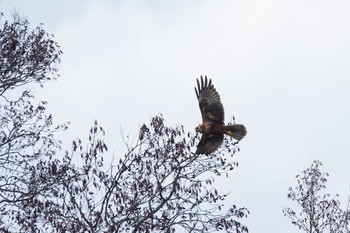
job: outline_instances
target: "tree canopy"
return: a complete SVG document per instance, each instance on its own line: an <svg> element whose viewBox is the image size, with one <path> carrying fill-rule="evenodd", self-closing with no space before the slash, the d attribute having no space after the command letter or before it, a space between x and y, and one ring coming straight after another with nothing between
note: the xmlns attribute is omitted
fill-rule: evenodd
<svg viewBox="0 0 350 233"><path fill-rule="evenodd" d="M322 162L320 161L313 161L310 168L305 169L301 174L296 176L297 180L297 186L289 188L288 198L297 203L301 209L299 213L290 208L285 208L283 211L284 215L288 217L292 220L292 224L307 233L319 233L323 232L338 233L345 233L349 232L348 226L349 220L349 209L344 210L341 208L338 193L333 197L329 194L325 192L328 173L321 170Z"/></svg>

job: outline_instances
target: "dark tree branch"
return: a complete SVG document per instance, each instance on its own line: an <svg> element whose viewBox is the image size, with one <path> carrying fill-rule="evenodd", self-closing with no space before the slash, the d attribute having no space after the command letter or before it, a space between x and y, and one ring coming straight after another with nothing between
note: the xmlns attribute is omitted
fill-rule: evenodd
<svg viewBox="0 0 350 233"><path fill-rule="evenodd" d="M301 212L297 213L290 208L285 208L283 211L285 216L289 217L292 221L292 223L307 233L319 233L323 232L340 233L348 233L347 228L349 224L347 217L349 213L349 210L343 211L340 207L340 203L336 194L334 198L330 198L330 194L320 194L326 187L325 185L327 181L328 173L322 172L319 167L323 164L319 161L314 161L311 166L311 167L303 171L302 174L297 176L298 185L294 188L290 187L289 190L288 198L296 202L301 208Z"/></svg>

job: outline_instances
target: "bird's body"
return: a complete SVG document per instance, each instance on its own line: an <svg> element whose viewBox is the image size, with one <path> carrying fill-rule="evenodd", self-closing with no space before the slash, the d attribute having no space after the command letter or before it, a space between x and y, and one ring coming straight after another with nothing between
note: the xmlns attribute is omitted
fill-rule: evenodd
<svg viewBox="0 0 350 233"><path fill-rule="evenodd" d="M196 127L196 132L202 133L201 139L197 147L196 154L209 154L213 152L222 144L225 134L239 141L245 136L247 132L245 126L241 124L227 125L224 124L224 109L222 104L218 93L214 87L211 83L211 80L208 81L206 75L204 81L201 75L201 83L197 78L197 85L198 89L195 88L196 95L199 102L199 106L201 111L203 123Z"/></svg>

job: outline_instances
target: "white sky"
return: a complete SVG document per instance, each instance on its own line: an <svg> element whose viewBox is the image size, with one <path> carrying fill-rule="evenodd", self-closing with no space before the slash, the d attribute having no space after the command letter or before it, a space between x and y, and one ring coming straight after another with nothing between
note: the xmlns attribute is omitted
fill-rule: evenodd
<svg viewBox="0 0 350 233"><path fill-rule="evenodd" d="M120 155L124 152L120 130L132 136L137 135L138 126L161 112L169 125L183 124L187 130L193 131L201 118L194 90L195 80L202 74L211 78L220 95L225 108L227 122L233 114L238 122L247 125L248 134L241 144L241 151L236 158L240 165L228 179L218 180L219 189L232 192L227 202L246 207L252 212L245 222L251 232L291 233L299 231L282 213L282 209L293 204L286 198L288 187L296 184L295 176L317 159L323 161L325 170L331 174L326 191L331 194L339 193L344 205L349 192L350 174L350 135L350 107L350 2L346 0L327 0L205 1L188 0L166 1L82 1L0 0L0 9L9 18L11 11L15 8L28 18L33 28L43 22L46 30L54 34L64 53L60 67L61 78L56 82L52 82L43 89L37 89L38 97L49 101L49 109L57 123L71 121L71 128L63 139L69 142L76 137L87 138L88 129L96 118L106 130L108 146L113 154Z"/></svg>

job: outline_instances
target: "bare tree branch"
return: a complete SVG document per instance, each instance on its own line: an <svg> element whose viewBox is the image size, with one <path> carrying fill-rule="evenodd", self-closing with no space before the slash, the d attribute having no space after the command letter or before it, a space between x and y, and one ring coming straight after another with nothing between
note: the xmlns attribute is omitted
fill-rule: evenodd
<svg viewBox="0 0 350 233"><path fill-rule="evenodd" d="M290 187L289 189L288 198L297 203L301 207L301 212L297 213L290 208L285 208L283 211L284 215L288 217L292 220L292 224L296 225L300 229L308 233L320 233L324 232L337 233L346 233L348 232L347 228L349 224L348 218L349 210L343 211L340 207L340 203L338 199L338 195L335 195L332 199L328 193L322 195L321 193L326 187L327 178L329 174L325 172L321 172L320 167L323 164L319 161L314 161L311 166L311 167L303 171L302 174L296 176L298 185L294 188Z"/></svg>

